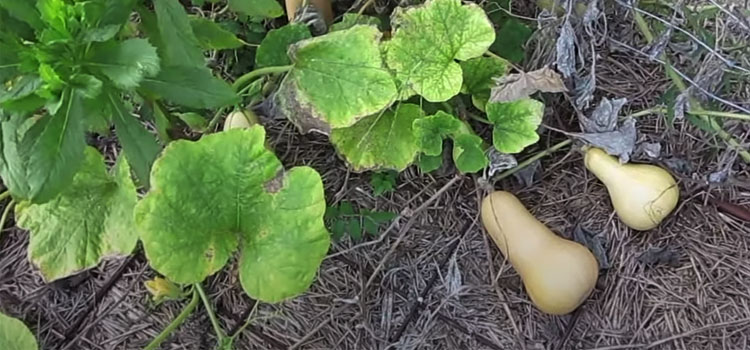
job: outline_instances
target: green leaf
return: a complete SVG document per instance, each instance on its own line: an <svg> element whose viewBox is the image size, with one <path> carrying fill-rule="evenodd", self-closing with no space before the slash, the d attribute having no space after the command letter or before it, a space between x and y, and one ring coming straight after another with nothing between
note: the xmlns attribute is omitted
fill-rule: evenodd
<svg viewBox="0 0 750 350"><path fill-rule="evenodd" d="M291 61L287 53L291 45L300 41L311 37L310 31L306 25L293 23L277 29L270 30L265 37L258 48L255 56L256 68L260 68L270 66L281 66L291 64Z"/></svg>
<svg viewBox="0 0 750 350"><path fill-rule="evenodd" d="M53 67L48 64L43 63L39 65L38 72L41 79L46 85L46 89L49 89L51 91L59 91L65 84L60 77Z"/></svg>
<svg viewBox="0 0 750 350"><path fill-rule="evenodd" d="M416 138L412 130L414 121L425 116L419 106L412 104L400 104L388 110L362 119L351 127L334 129L330 136L331 141L339 152L346 160L354 171L361 171L379 169L392 169L400 172L413 162L419 148Z"/></svg>
<svg viewBox="0 0 750 350"><path fill-rule="evenodd" d="M495 33L491 23L481 8L474 4L462 5L460 0L432 0L422 6L410 8L396 13L393 21L395 29L392 39L386 47L386 60L389 67L394 70L404 89L412 90L431 102L445 101L458 94L462 84L462 69L454 60L466 60L481 56L490 46L495 39Z"/></svg>
<svg viewBox="0 0 750 350"><path fill-rule="evenodd" d="M38 346L37 342L30 330L19 320L0 313L0 349L15 350L37 350Z"/></svg>
<svg viewBox="0 0 750 350"><path fill-rule="evenodd" d="M491 51L508 60L514 63L520 63L524 58L525 53L524 46L526 42L531 36L533 32L530 28L517 19L513 18L508 18L501 28L497 32L496 39L490 48Z"/></svg>
<svg viewBox="0 0 750 350"><path fill-rule="evenodd" d="M84 124L86 112L79 92L69 89L64 91L62 99L63 103L57 114L52 116L46 115L34 124L25 135L22 142L22 148L28 155L28 181L30 190L28 199L35 203L39 204L49 201L58 195L61 191L69 186L82 161L82 154L85 146L84 137Z"/></svg>
<svg viewBox="0 0 750 350"><path fill-rule="evenodd" d="M372 220L366 217L365 217L363 221L363 227L366 233L371 234L369 235L376 236L378 233L378 225Z"/></svg>
<svg viewBox="0 0 750 350"><path fill-rule="evenodd" d="M342 220L336 220L331 227L331 233L332 239L336 240L340 240L343 236L346 231L346 221Z"/></svg>
<svg viewBox="0 0 750 350"><path fill-rule="evenodd" d="M488 119L494 124L493 137L493 143L495 148L501 152L506 153L519 153L526 147L535 143L540 139L537 133L537 128L541 124L544 111L544 104L538 101L529 98L516 101L503 103L487 103L487 113Z"/></svg>
<svg viewBox="0 0 750 350"><path fill-rule="evenodd" d="M99 45L94 46L93 52L93 56L87 64L96 68L103 74L109 78L118 87L122 89L132 89L139 86L144 77L152 77L159 73L160 67L160 60L155 47L153 47L146 39L130 39L125 41L119 42L114 41Z"/></svg>
<svg viewBox="0 0 750 350"><path fill-rule="evenodd" d="M431 156L439 156L443 150L443 139L457 132L461 129L461 121L454 116L442 111L439 111L434 115L423 118L416 119L413 124L413 128L415 136L420 149L424 154Z"/></svg>
<svg viewBox="0 0 750 350"><path fill-rule="evenodd" d="M44 204L19 203L16 209L19 226L30 231L29 258L40 270L46 281L51 281L69 276L78 272L95 266L104 258L115 255L129 255L135 247L138 236L135 229L133 213L137 198L136 189L132 182L127 162L120 159L110 175L107 171L103 157L95 148L87 147L84 152L83 163L71 184L56 199Z"/></svg>
<svg viewBox="0 0 750 350"><path fill-rule="evenodd" d="M128 161L132 166L138 180L143 187L148 188L149 184L149 176L152 165L161 149L154 136L143 127L143 126L134 116L131 109L124 104L119 95L112 93L107 93L107 99L113 113L113 118L116 134L123 148L123 150Z"/></svg>
<svg viewBox="0 0 750 350"><path fill-rule="evenodd" d="M198 40L192 30L189 18L182 5L179 1L173 0L154 0L154 7L156 14L161 41L164 45L163 47L164 61L167 65L174 66L203 67L206 63Z"/></svg>
<svg viewBox="0 0 750 350"><path fill-rule="evenodd" d="M492 57L480 57L469 60L460 63L463 71L463 85L462 92L472 95L472 101L479 109L484 111L486 104L490 97L491 89L495 84L492 78L497 78L506 74L510 67L509 63L503 59Z"/></svg>
<svg viewBox="0 0 750 350"><path fill-rule="evenodd" d="M318 173L308 167L298 167L284 172L280 161L264 146L265 132L261 126L257 125L249 129L235 129L205 136L196 142L181 140L171 143L156 162L152 171L152 189L136 207L136 218L147 257L152 267L171 280L178 283L197 283L222 268L236 249L240 248L239 267L240 281L245 291L252 297L265 302L276 302L295 296L309 287L330 243L330 236L323 223L325 204L322 181Z"/></svg>
<svg viewBox="0 0 750 350"><path fill-rule="evenodd" d="M71 87L80 92L83 98L88 99L93 99L99 96L102 90L103 85L102 81L91 75L85 74L79 74L72 77L70 83Z"/></svg>
<svg viewBox="0 0 750 350"><path fill-rule="evenodd" d="M28 198L30 190L28 182L28 155L23 150L21 143L22 137L29 125L34 121L17 115L11 117L7 120L3 120L1 125L2 137L1 150L0 173L4 184L15 198Z"/></svg>
<svg viewBox="0 0 750 350"><path fill-rule="evenodd" d="M198 131L203 131L208 125L208 120L203 116L197 113L189 112L187 113L178 113L177 117L185 123L190 129Z"/></svg>
<svg viewBox="0 0 750 350"><path fill-rule="evenodd" d="M5 89L0 89L0 106L7 108L7 103L10 102L20 100L34 94L42 86L43 82L37 75L24 75L8 85L4 86Z"/></svg>
<svg viewBox="0 0 750 350"><path fill-rule="evenodd" d="M144 79L140 85L143 89L151 93L162 97L174 103L187 107L213 109L233 104L239 102L239 97L226 82L213 76L208 69L196 67L163 67L156 77Z"/></svg>
<svg viewBox="0 0 750 350"><path fill-rule="evenodd" d="M225 29L215 22L201 17L190 17L190 23L193 31L197 39L200 43L203 49L208 50L214 50L233 49L242 47L244 43L232 33Z"/></svg>
<svg viewBox="0 0 750 350"><path fill-rule="evenodd" d="M283 15L284 11L276 0L228 0L229 7L234 11L253 17L268 18L276 18Z"/></svg>
<svg viewBox="0 0 750 350"><path fill-rule="evenodd" d="M339 213L344 216L350 215L354 215L355 213L354 209L351 203L352 202L345 201L341 203L339 207Z"/></svg>
<svg viewBox="0 0 750 350"><path fill-rule="evenodd" d="M35 6L35 1L4 0L0 0L0 7L6 9L11 16L28 24L35 29L41 29L44 25L41 19L41 15Z"/></svg>
<svg viewBox="0 0 750 350"><path fill-rule="evenodd" d="M372 211L367 214L367 218L368 218L374 221L379 224L381 223L388 222L395 219L398 215L396 213L390 212Z"/></svg>
<svg viewBox="0 0 750 350"><path fill-rule="evenodd" d="M396 96L396 88L392 76L383 66L378 43L381 33L372 26L355 26L353 28L302 41L292 46L291 55L295 67L287 74L277 94L277 101L280 111L304 131L313 129L328 131L332 128L341 128L350 126L362 118L377 112L389 105Z"/></svg>
<svg viewBox="0 0 750 350"><path fill-rule="evenodd" d="M345 30L355 26L356 25L373 25L379 27L383 26L381 20L375 17L353 13L345 13L341 21L333 24L330 28L330 32L336 31Z"/></svg>
<svg viewBox="0 0 750 350"><path fill-rule="evenodd" d="M127 22L136 4L137 0L101 0L97 2L102 3L102 8L101 13L98 13L93 19L97 21L99 27L101 28L114 25L119 27Z"/></svg>
<svg viewBox="0 0 750 350"><path fill-rule="evenodd" d="M74 21L75 17L74 11L72 6L67 4L64 0L38 0L36 6L41 16L42 21L48 25L43 29L40 36L42 42L49 44L60 42L65 42L69 41L73 38L67 23Z"/></svg>
<svg viewBox="0 0 750 350"><path fill-rule="evenodd" d="M371 178L370 183L373 188L373 195L377 197L387 192L393 191L396 184L396 179L398 174L394 171L386 171L382 172L376 172L372 174Z"/></svg>
<svg viewBox="0 0 750 350"><path fill-rule="evenodd" d="M422 173L428 173L438 169L442 166L443 160L442 155L431 156L424 154L420 154L418 158L418 165Z"/></svg>
<svg viewBox="0 0 750 350"><path fill-rule="evenodd" d="M454 137L453 159L457 169L463 173L471 173L479 171L485 168L489 164L489 160L482 147L483 141L480 136L469 134L461 134Z"/></svg>
<svg viewBox="0 0 750 350"><path fill-rule="evenodd" d="M362 239L362 228L360 223L359 218L351 218L347 223L347 231L352 238L356 241L358 241Z"/></svg>

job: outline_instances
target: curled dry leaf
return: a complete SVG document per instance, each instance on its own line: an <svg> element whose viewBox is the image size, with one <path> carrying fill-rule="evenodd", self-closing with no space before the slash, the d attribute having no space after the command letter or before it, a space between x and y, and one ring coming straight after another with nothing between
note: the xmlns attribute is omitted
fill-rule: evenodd
<svg viewBox="0 0 750 350"><path fill-rule="evenodd" d="M556 44L556 61L557 69L562 73L565 78L569 78L574 75L576 68L575 33L569 20L566 20L562 26Z"/></svg>
<svg viewBox="0 0 750 350"><path fill-rule="evenodd" d="M591 115L591 117L581 116L579 120L581 125L581 128L584 133L598 133L615 131L617 124L619 113L621 109L627 101L627 99L623 98L610 101L609 99L603 98Z"/></svg>
<svg viewBox="0 0 750 350"><path fill-rule="evenodd" d="M510 74L497 79L495 87L492 88L490 102L510 102L525 98L539 91L556 93L559 92L566 92L567 90L559 74L547 66L541 69L527 73L523 72L515 74Z"/></svg>
<svg viewBox="0 0 750 350"><path fill-rule="evenodd" d="M650 265L667 265L673 267L679 266L680 253L668 247L663 247L661 248L652 248L643 253L638 257L638 261L645 264Z"/></svg>
<svg viewBox="0 0 750 350"><path fill-rule="evenodd" d="M650 158L655 159L660 157L662 147L660 143L656 142L644 142L646 143L643 143L639 146L639 150L644 154Z"/></svg>
<svg viewBox="0 0 750 350"><path fill-rule="evenodd" d="M509 154L502 153L493 148L488 151L489 164L487 172L487 177L491 178L497 173L501 171L515 167L519 164L516 159L513 155Z"/></svg>
<svg viewBox="0 0 750 350"><path fill-rule="evenodd" d="M630 156L634 149L637 136L634 119L630 118L623 123L617 130L608 132L594 133L585 133L580 135L581 139L596 147L601 148L611 155L620 157L620 163L626 163L630 160Z"/></svg>
<svg viewBox="0 0 750 350"><path fill-rule="evenodd" d="M582 244L588 248L594 255L599 265L599 270L604 270L611 267L607 254L607 251L605 247L605 241L602 236L578 224L573 231L573 239L577 242Z"/></svg>
<svg viewBox="0 0 750 350"><path fill-rule="evenodd" d="M536 160L527 166L512 175L525 187L530 187L539 173L539 171L541 168L541 160Z"/></svg>

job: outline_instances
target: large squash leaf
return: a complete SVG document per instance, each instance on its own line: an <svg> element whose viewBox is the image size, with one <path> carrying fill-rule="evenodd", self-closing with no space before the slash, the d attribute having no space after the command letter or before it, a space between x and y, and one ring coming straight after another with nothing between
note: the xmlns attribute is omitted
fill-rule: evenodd
<svg viewBox="0 0 750 350"><path fill-rule="evenodd" d="M491 57L480 57L469 60L460 63L463 73L463 83L462 92L471 95L473 105L484 112L485 106L489 99L492 87L495 85L494 78L498 78L505 75L508 71L510 67L509 63L501 58Z"/></svg>
<svg viewBox="0 0 750 350"><path fill-rule="evenodd" d="M222 268L236 249L240 249L239 271L241 285L250 296L266 302L276 302L297 295L308 288L330 244L330 238L323 222L325 203L322 182L318 173L308 167L296 167L285 173L279 160L264 146L265 132L260 125L247 129L236 129L206 136L196 142L182 140L171 143L156 162L152 170L151 190L136 208L136 218L147 257L152 267L172 281L180 283L197 283Z"/></svg>
<svg viewBox="0 0 750 350"><path fill-rule="evenodd" d="M541 123L544 111L544 104L534 99L527 98L511 102L496 102L487 104L487 115L489 120L494 124L493 135L493 143L496 149L504 153L519 153L526 147L535 143L539 140L537 129Z"/></svg>
<svg viewBox="0 0 750 350"><path fill-rule="evenodd" d="M412 104L399 104L393 108L365 118L348 128L334 129L331 135L331 141L340 153L350 164L354 171L361 171L377 169L390 169L401 171L413 162L419 148L416 137L413 132L413 122L424 116L424 113L419 106Z"/></svg>
<svg viewBox="0 0 750 350"><path fill-rule="evenodd" d="M293 44L302 40L310 38L311 34L309 28L303 24L293 23L277 29L270 30L265 36L257 50L255 58L257 68L272 66L281 66L291 64L291 60L287 54L289 47Z"/></svg>
<svg viewBox="0 0 750 350"><path fill-rule="evenodd" d="M328 133L330 129L348 127L364 117L375 113L387 106L395 99L396 93L395 83L391 75L383 66L379 44L381 34L374 26L358 25L349 29L330 33L323 36L301 41L290 48L290 54L294 67L286 76L276 96L280 111L296 124L303 131L316 130Z"/></svg>
<svg viewBox="0 0 750 350"><path fill-rule="evenodd" d="M102 258L113 255L126 255L131 253L135 246L138 236L136 232L133 217L133 211L137 198L135 187L130 177L130 169L125 159L120 159L113 169L112 174L108 174L102 155L94 148L86 147L83 164L75 176L71 185L53 200L44 204L33 204L29 202L21 202L16 209L18 220L18 226L30 231L29 258L40 269L45 280L50 281L65 277L84 269L94 267Z"/></svg>
<svg viewBox="0 0 750 350"><path fill-rule="evenodd" d="M425 173L438 168L442 162L443 140L449 138L453 140L453 158L457 169L463 173L470 173L478 171L487 166L488 160L484 152L483 140L472 131L466 124L456 117L443 111L439 111L434 115L415 120L413 124L414 131L420 151L423 153L420 158L420 167Z"/></svg>
<svg viewBox="0 0 750 350"><path fill-rule="evenodd" d="M10 317L0 313L0 349L9 350L35 350L39 348L36 340L30 330L19 320Z"/></svg>
<svg viewBox="0 0 750 350"><path fill-rule="evenodd" d="M438 102L445 101L459 93L462 85L462 69L455 60L466 60L481 56L495 40L495 34L492 24L480 7L474 4L462 5L460 0L429 0L425 5L411 8L395 13L392 22L396 28L392 39L387 46L386 62L391 69L395 70L400 86L409 91L401 91L400 97L410 96L409 92L417 93L430 102Z"/></svg>

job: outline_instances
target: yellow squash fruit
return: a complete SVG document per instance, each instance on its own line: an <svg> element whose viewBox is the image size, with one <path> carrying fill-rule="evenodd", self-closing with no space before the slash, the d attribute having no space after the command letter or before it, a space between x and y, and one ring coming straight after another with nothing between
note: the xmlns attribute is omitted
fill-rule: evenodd
<svg viewBox="0 0 750 350"><path fill-rule="evenodd" d="M621 164L617 158L609 155L601 149L592 147L585 151L585 166L600 180L605 184L615 211L623 223L636 230L649 230L659 225L663 219L675 209L679 199L679 189L674 178L665 170L657 166L644 164Z"/></svg>
<svg viewBox="0 0 750 350"><path fill-rule="evenodd" d="M223 130L226 131L231 129L242 128L249 128L259 123L256 115L252 111L248 110L235 110L226 117L224 124Z"/></svg>
<svg viewBox="0 0 750 350"><path fill-rule="evenodd" d="M599 269L597 260L586 247L578 243L559 237L533 216L513 194L502 191L496 191L484 198L481 207L481 218L484 226L497 246L519 274L532 301L537 308L546 313L560 315L572 312L589 296L596 284Z"/></svg>

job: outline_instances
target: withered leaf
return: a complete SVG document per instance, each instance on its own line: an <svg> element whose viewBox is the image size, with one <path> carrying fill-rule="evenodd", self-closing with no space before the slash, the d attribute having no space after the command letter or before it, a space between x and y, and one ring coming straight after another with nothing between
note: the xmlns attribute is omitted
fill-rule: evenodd
<svg viewBox="0 0 750 350"><path fill-rule="evenodd" d="M490 102L509 102L525 98L539 91L555 93L562 92L566 92L567 90L559 74L548 67L526 73L524 72L506 75L495 80L496 84L492 89L491 93Z"/></svg>

